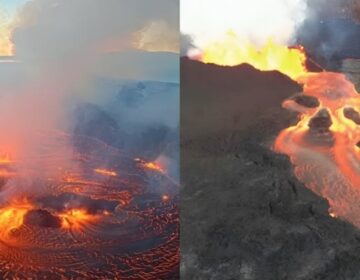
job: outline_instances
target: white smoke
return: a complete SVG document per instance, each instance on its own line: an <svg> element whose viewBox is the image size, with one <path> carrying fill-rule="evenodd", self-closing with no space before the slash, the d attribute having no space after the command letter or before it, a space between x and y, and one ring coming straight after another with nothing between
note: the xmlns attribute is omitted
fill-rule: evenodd
<svg viewBox="0 0 360 280"><path fill-rule="evenodd" d="M161 25L152 26L151 33L156 34L159 27L169 33L174 32L178 33L178 5L176 1L162 0L147 1L147 0L33 0L28 2L19 10L17 22L11 37L14 46L17 63L7 63L2 65L0 79L0 125L3 132L0 136L0 155L9 154L23 165L17 169L23 173L36 169L42 177L47 178L52 171L58 172L58 167L71 163L72 146L64 147L64 162L55 166L41 160L35 163L33 158L40 158L39 154L45 146L51 152L58 153L58 148L51 144L55 130L65 130L71 125L68 114L69 100L76 97L87 99L98 76L107 78L122 77L130 72L130 77L135 78L150 75L150 66L144 65L145 60L140 57L140 51L134 52L134 34L148 26L153 22L161 22ZM144 31L145 43L155 48L150 36ZM177 40L175 36L166 36L161 40L167 43L166 38L172 41ZM157 61L156 67L161 66L161 62Z"/></svg>
<svg viewBox="0 0 360 280"><path fill-rule="evenodd" d="M257 0L252 1L246 0L184 0L180 1L181 19L181 32L191 36L195 45L201 49L211 42L218 41L227 34L230 30L245 41L261 46L270 38L277 43L290 45L294 39L296 31L306 17L306 0Z"/></svg>

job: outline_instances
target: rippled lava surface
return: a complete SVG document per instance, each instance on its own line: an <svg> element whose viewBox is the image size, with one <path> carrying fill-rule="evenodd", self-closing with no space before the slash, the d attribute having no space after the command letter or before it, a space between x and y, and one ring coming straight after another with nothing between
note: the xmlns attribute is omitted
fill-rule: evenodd
<svg viewBox="0 0 360 280"><path fill-rule="evenodd" d="M73 159L74 167L61 168L61 175L39 180L35 183L41 191L29 194L24 205L20 203L9 215L16 216L21 209L26 212L19 226L12 228L1 226L0 237L0 276L5 279L177 279L179 264L179 228L178 205L178 184L163 171L145 167L145 161L138 158L128 157L120 151L96 140L78 137L73 145L78 147ZM42 160L46 160L49 168L58 165L58 153L43 151ZM8 212L1 210L0 219L6 219ZM13 207L10 202L6 207Z"/></svg>

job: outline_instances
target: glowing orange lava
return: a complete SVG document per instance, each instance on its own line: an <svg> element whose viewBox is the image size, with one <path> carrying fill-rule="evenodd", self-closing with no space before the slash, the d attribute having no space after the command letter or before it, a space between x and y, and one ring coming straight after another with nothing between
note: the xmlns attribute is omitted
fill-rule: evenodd
<svg viewBox="0 0 360 280"><path fill-rule="evenodd" d="M118 150L94 139L79 137L78 143L92 153L80 152L69 159L72 164L64 163L63 150L47 144L29 156L21 156L3 145L0 149L0 190L1 194L0 213L0 261L2 270L0 278L9 279L64 279L71 275L80 279L137 279L139 274L142 279L169 279L177 273L179 261L179 238L177 201L170 196L177 186L168 176L160 176L154 171L144 172L144 169L161 170L156 164L152 165L142 160L136 161L129 155L119 153ZM67 147L72 134L53 141ZM151 187L157 183L161 186L162 193L155 196ZM48 173L43 172L43 167L56 170ZM97 262L110 269L98 269ZM112 167L107 166L111 161Z"/></svg>
<svg viewBox="0 0 360 280"><path fill-rule="evenodd" d="M98 220L98 215L92 215L88 213L89 212L84 209L72 209L60 214L59 215L59 216L62 220L62 227L65 229L73 229L78 230L90 223L94 222Z"/></svg>
<svg viewBox="0 0 360 280"><path fill-rule="evenodd" d="M20 200L14 200L8 205L0 208L0 238L3 240L7 240L10 236L12 231L19 228L23 225L25 215L35 207L26 199L22 199Z"/></svg>
<svg viewBox="0 0 360 280"><path fill-rule="evenodd" d="M266 71L277 70L285 74L293 79L295 79L307 73L305 65L306 57L303 47L299 46L292 48L282 45L277 44L270 38L265 45L259 49L256 45L245 41L234 33L229 31L224 40L222 41L212 43L202 50L201 59L204 63L212 63L224 66L233 66L245 63L250 64L259 70Z"/></svg>
<svg viewBox="0 0 360 280"><path fill-rule="evenodd" d="M135 158L135 161L139 162L141 166L142 166L146 169L147 169L159 172L160 173L166 173L165 169L159 164L155 162L147 162L139 158Z"/></svg>
<svg viewBox="0 0 360 280"><path fill-rule="evenodd" d="M314 192L326 199L330 204L329 214L332 218L338 217L346 220L360 227L360 97L354 86L343 73L325 72L315 73L307 71L305 64L307 58L303 47L292 48L275 44L270 38L262 48L258 49L252 44L246 43L234 33L229 32L224 40L213 44L204 49L201 58L203 62L232 66L244 63L250 64L256 68L263 71L276 70L288 76L298 83L303 86L303 92L297 96L317 101L315 106L298 103L296 97L291 97L283 102L283 107L298 112L299 120L297 124L282 131L278 136L274 145L275 151L288 155L294 166L294 171L298 179Z"/></svg>
<svg viewBox="0 0 360 280"><path fill-rule="evenodd" d="M309 108L299 105L292 99L283 102L284 107L298 112L300 120L295 126L283 130L275 141L274 147L276 151L289 155L295 167L295 174L310 189L328 200L331 208L329 214L333 217L340 217L360 227L360 220L359 216L360 210L359 204L360 196L360 150L357 145L360 140L360 97L353 84L348 80L344 74L329 72L310 73L298 81L304 85L303 95L314 97L320 102L316 108Z"/></svg>
<svg viewBox="0 0 360 280"><path fill-rule="evenodd" d="M105 176L115 177L118 176L117 172L110 170L99 168L97 169L95 169L94 172Z"/></svg>

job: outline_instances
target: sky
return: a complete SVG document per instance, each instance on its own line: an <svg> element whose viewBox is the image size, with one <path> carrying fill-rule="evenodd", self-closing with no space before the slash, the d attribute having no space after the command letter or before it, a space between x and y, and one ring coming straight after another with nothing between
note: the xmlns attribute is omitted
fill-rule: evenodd
<svg viewBox="0 0 360 280"><path fill-rule="evenodd" d="M16 11L18 7L19 7L23 4L29 0L0 0L0 7L4 9L9 13L11 14L15 14Z"/></svg>
<svg viewBox="0 0 360 280"><path fill-rule="evenodd" d="M0 56L11 56L13 53L13 45L10 38L11 36L11 30L17 14L18 9L28 0L0 0Z"/></svg>

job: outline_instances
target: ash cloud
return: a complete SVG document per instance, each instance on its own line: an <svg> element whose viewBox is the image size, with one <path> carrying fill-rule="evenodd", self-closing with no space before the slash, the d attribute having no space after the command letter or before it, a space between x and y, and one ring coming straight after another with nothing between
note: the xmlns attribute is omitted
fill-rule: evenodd
<svg viewBox="0 0 360 280"><path fill-rule="evenodd" d="M332 69L339 67L343 58L360 58L360 51L358 46L360 46L360 19L358 11L359 7L356 1L346 0L332 0L328 1L320 0L308 1L307 18L297 31L297 43L304 45L311 56L321 63L324 67Z"/></svg>

